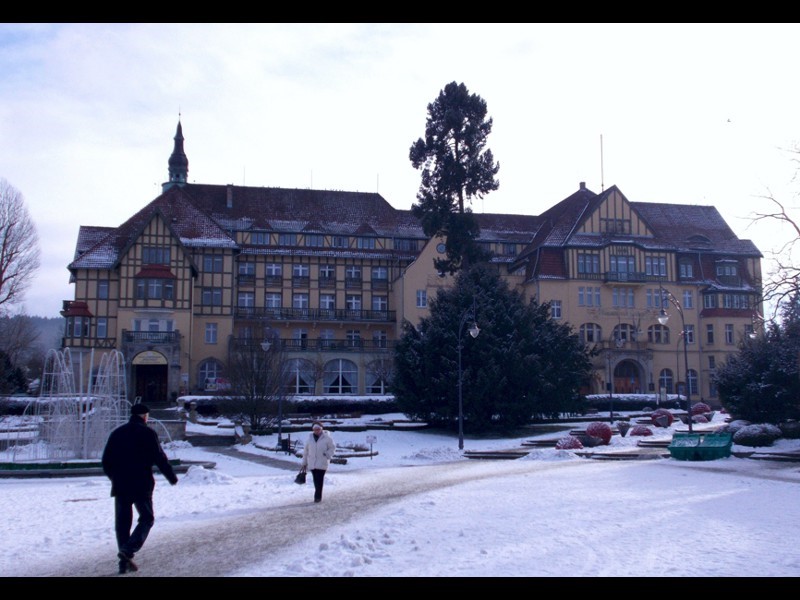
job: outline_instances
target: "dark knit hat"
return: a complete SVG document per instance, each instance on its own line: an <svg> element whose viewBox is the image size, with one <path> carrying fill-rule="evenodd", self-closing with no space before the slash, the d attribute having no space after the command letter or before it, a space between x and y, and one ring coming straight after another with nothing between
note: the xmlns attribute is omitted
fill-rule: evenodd
<svg viewBox="0 0 800 600"><path fill-rule="evenodd" d="M141 415L146 414L150 412L149 408L145 405L141 403L133 405L131 409L131 415Z"/></svg>

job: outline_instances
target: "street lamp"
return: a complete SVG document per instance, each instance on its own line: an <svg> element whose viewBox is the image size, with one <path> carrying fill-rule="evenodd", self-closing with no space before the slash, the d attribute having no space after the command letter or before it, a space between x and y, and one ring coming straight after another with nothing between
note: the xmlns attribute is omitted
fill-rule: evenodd
<svg viewBox="0 0 800 600"><path fill-rule="evenodd" d="M472 306L463 313L460 320L458 331L458 344L457 348L458 352L458 426L459 430L458 437L458 444L459 450L463 450L464 445L463 422L463 399L462 390L463 384L462 361L462 350L463 346L462 335L465 323L471 318L472 323L468 330L471 337L476 338L480 332L480 330L476 322L475 311L475 300L473 299Z"/></svg>
<svg viewBox="0 0 800 600"><path fill-rule="evenodd" d="M680 334L683 338L684 362L686 393L687 419L689 435L693 432L691 408L691 391L688 362L688 336L686 328L684 313L680 303L674 295L663 287L660 287L661 305L658 321L661 325L666 325L668 321L669 316L663 306L663 299L666 298L677 310L681 318L682 328Z"/></svg>
<svg viewBox="0 0 800 600"><path fill-rule="evenodd" d="M278 397L278 446L281 446L282 436L282 393L279 392ZM270 350L272 343L270 340L265 338L261 343L261 347L265 354ZM264 383L265 387L265 396L268 392L267 387L269 378L265 372L265 379ZM267 362L265 360L265 371L268 366Z"/></svg>

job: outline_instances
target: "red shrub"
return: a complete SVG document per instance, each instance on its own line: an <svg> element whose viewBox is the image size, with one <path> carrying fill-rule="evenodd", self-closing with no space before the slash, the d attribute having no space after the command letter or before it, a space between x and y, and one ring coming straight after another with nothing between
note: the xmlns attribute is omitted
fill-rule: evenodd
<svg viewBox="0 0 800 600"><path fill-rule="evenodd" d="M657 409L651 413L651 419L654 425L658 427L667 427L671 426L674 421L674 417L671 412L666 409Z"/></svg>
<svg viewBox="0 0 800 600"><path fill-rule="evenodd" d="M652 430L648 427L644 425L635 425L630 431L630 436L652 436L653 434Z"/></svg>
<svg viewBox="0 0 800 600"><path fill-rule="evenodd" d="M575 436L569 435L558 440L555 446L556 450L572 450L583 449L583 445L580 440Z"/></svg>
<svg viewBox="0 0 800 600"><path fill-rule="evenodd" d="M612 435L612 431L611 427L608 423L600 422L591 422L586 429L586 435L593 437L600 438L605 445L609 445Z"/></svg>
<svg viewBox="0 0 800 600"><path fill-rule="evenodd" d="M707 423L709 422L705 415L699 414L695 414L692 418L693 422L696 423Z"/></svg>
<svg viewBox="0 0 800 600"><path fill-rule="evenodd" d="M711 410L710 406L703 402L699 402L694 404L691 408L691 414L693 415L704 414L710 412Z"/></svg>

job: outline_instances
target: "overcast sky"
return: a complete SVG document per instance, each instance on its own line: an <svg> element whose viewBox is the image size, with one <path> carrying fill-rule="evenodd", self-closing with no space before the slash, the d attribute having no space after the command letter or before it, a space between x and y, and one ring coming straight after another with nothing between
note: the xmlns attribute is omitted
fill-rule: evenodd
<svg viewBox="0 0 800 600"><path fill-rule="evenodd" d="M160 193L180 113L191 182L378 192L396 208L409 209L415 199L420 177L407 158L411 143L424 134L427 105L449 81L461 82L485 100L495 125L487 143L500 163L500 188L472 206L475 211L536 215L575 191L582 180L596 193L616 184L630 200L715 205L739 237L752 239L765 255L790 235L774 225L751 225L752 210L773 208L759 197L770 191L791 205L794 201L792 153L800 137L800 81L794 75L800 48L800 25L541 24L537 25L357 24L187 25L177 24L3 24L0 29L0 173L24 195L42 241L42 268L24 303L28 314L55 317L63 300L75 297L66 266L72 260L79 225L117 226Z"/></svg>

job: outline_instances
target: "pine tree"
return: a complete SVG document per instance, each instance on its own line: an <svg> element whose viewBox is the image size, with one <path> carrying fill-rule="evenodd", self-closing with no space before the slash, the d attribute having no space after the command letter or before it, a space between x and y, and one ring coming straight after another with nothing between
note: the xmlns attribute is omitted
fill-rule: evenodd
<svg viewBox="0 0 800 600"><path fill-rule="evenodd" d="M500 183L494 178L499 170L499 163L495 163L491 150L486 148L487 138L492 129L493 120L487 117L487 104L480 96L470 93L463 83L452 82L446 85L434 102L428 105L425 138L420 138L410 147L409 158L414 168L422 170L421 183L417 197L417 203L412 206L412 213L421 220L424 232L430 237L437 235L446 237L446 257L433 260L438 271L453 273L460 268L487 258L486 254L474 241L479 235L479 227L466 202L482 198L489 192L498 189Z"/></svg>

